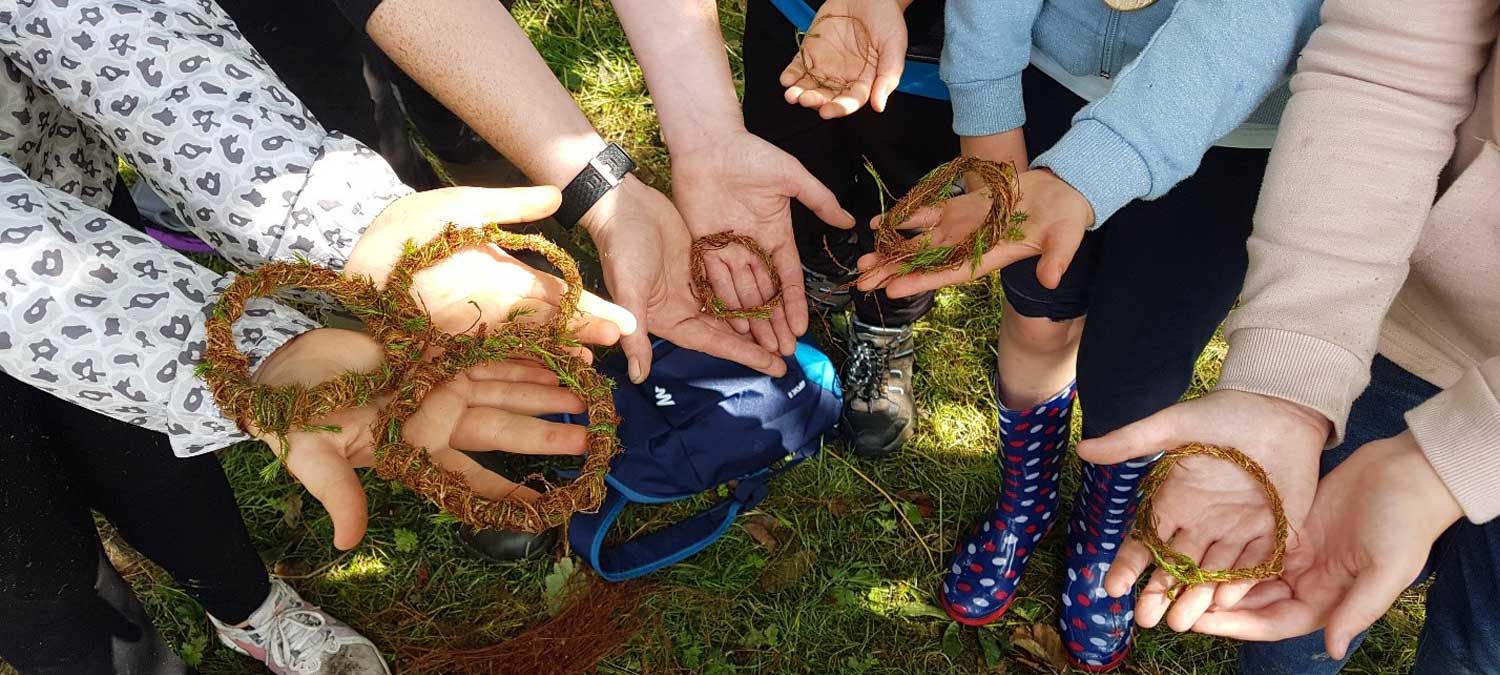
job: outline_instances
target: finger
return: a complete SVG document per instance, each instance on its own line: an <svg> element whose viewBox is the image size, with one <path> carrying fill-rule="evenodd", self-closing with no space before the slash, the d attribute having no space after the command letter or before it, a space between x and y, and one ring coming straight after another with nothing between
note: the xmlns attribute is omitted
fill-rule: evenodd
<svg viewBox="0 0 1500 675"><path fill-rule="evenodd" d="M886 289L888 295L893 298L907 297L953 285L965 283L981 278L1021 259L1035 255L1034 250L1023 244L1001 244L982 255L979 266L975 266L970 262L966 262L955 268L938 273L924 274L908 274L893 279Z"/></svg>
<svg viewBox="0 0 1500 675"><path fill-rule="evenodd" d="M821 118L827 120L847 116L854 113L869 100L871 84L867 82L861 81L852 84L836 96L828 103L819 108L819 114Z"/></svg>
<svg viewBox="0 0 1500 675"><path fill-rule="evenodd" d="M787 174L790 181L788 187L791 191L791 196L810 210L823 221L834 227L842 229L851 229L856 223L855 217L846 210L841 207L836 196L829 188L816 178L799 163L792 159L796 167Z"/></svg>
<svg viewBox="0 0 1500 675"><path fill-rule="evenodd" d="M1152 563L1152 557L1148 549L1133 537L1127 537L1106 574L1104 582L1106 593L1113 598L1123 597L1130 591Z"/></svg>
<svg viewBox="0 0 1500 675"><path fill-rule="evenodd" d="M741 265L733 276L740 309L761 306L764 302L754 271L750 265ZM770 352L777 352L779 348L775 332L768 319L758 319L750 318L749 322L751 336L765 349Z"/></svg>
<svg viewBox="0 0 1500 675"><path fill-rule="evenodd" d="M907 49L907 36L905 31L894 31L880 48L870 103L875 112L884 112L889 97L898 87L904 68Z"/></svg>
<svg viewBox="0 0 1500 675"><path fill-rule="evenodd" d="M778 306L771 310L770 326L774 332L780 355L789 356L795 351L796 343L796 336L788 323L784 307ZM768 272L762 265L755 265L750 269L758 285L762 299L774 297L777 289Z"/></svg>
<svg viewBox="0 0 1500 675"><path fill-rule="evenodd" d="M942 221L943 208L937 206L930 206L919 209L915 212L905 221L896 226L898 230L926 230L936 226ZM881 220L872 220L872 229L878 229Z"/></svg>
<svg viewBox="0 0 1500 675"><path fill-rule="evenodd" d="M581 414L587 410L582 400L572 392L559 386L546 386L538 384L488 381L472 382L467 399L470 407L496 408L518 414L534 416L561 413Z"/></svg>
<svg viewBox="0 0 1500 675"><path fill-rule="evenodd" d="M477 381L501 381L515 383L527 383L545 386L557 386L559 382L558 376L538 363L519 359L509 359L504 361L487 362L471 368L464 373L469 379Z"/></svg>
<svg viewBox="0 0 1500 675"><path fill-rule="evenodd" d="M552 214L560 204L561 196L559 189L552 186L510 188L450 187L418 193L409 198L417 201L428 216L427 220L442 225L452 223L461 227L477 227L493 223L513 224L534 222Z"/></svg>
<svg viewBox="0 0 1500 675"><path fill-rule="evenodd" d="M638 384L644 381L649 374L653 355L651 342L648 330L644 329L622 337L619 343L627 358L627 374L632 383ZM638 295L635 286L626 286L621 288L617 299L646 327L651 327L651 319L649 315L645 298Z"/></svg>
<svg viewBox="0 0 1500 675"><path fill-rule="evenodd" d="M334 545L341 550L349 550L358 545L365 533L368 521L366 497L358 477L349 462L335 450L325 445L319 447L295 448L286 454L287 468L323 506L329 515L334 527Z"/></svg>
<svg viewBox="0 0 1500 675"><path fill-rule="evenodd" d="M637 319L631 312L620 306L610 302L591 292L586 291L581 294L579 305L579 309L585 316L599 319L608 322L616 327L617 335L627 335L635 333L639 328L639 323Z"/></svg>
<svg viewBox="0 0 1500 675"><path fill-rule="evenodd" d="M481 496L494 501L515 500L530 502L541 496L534 489L518 484L503 476L485 468L472 458L460 452L446 448L429 451L429 455L435 463L445 469L458 473L467 485Z"/></svg>
<svg viewBox="0 0 1500 675"><path fill-rule="evenodd" d="M805 89L797 83L787 87L784 97L787 103L795 105L798 104L799 100Z"/></svg>
<svg viewBox="0 0 1500 675"><path fill-rule="evenodd" d="M1247 594L1258 585L1256 580L1243 580L1218 584L1213 605L1217 609L1229 609L1237 607ZM1231 568L1250 568L1258 565L1269 557L1274 547L1274 541L1263 536L1249 542L1236 560L1231 564Z"/></svg>
<svg viewBox="0 0 1500 675"><path fill-rule="evenodd" d="M732 274L726 263L716 258L712 260L705 261L705 269L713 291L720 300L726 303L734 303L738 301L738 295L736 291ZM748 334L750 330L750 323L746 319L737 317L726 320L737 333ZM732 308L738 309L741 305Z"/></svg>
<svg viewBox="0 0 1500 675"><path fill-rule="evenodd" d="M1194 631L1204 634L1257 642L1276 641L1309 634L1316 630L1322 622L1322 613L1309 603L1290 597L1253 609L1240 609L1210 612L1202 617L1194 627Z"/></svg>
<svg viewBox="0 0 1500 675"><path fill-rule="evenodd" d="M803 107L816 109L821 107L829 101L829 97L822 88L805 89L798 98L798 103Z"/></svg>
<svg viewBox="0 0 1500 675"><path fill-rule="evenodd" d="M670 329L670 333L663 333L662 336L677 345L741 364L774 377L780 377L786 374L786 364L782 357L766 350L744 336L738 335L717 326L712 322L700 316L680 323Z"/></svg>
<svg viewBox="0 0 1500 675"><path fill-rule="evenodd" d="M1292 587L1282 578L1278 577L1257 582L1234 607L1233 610L1252 610L1264 608L1274 603L1293 597ZM1231 611L1224 608L1214 608L1210 613Z"/></svg>
<svg viewBox="0 0 1500 675"><path fill-rule="evenodd" d="M773 264L775 264L781 281L782 303L790 329L797 336L805 335L809 322L803 274L799 255L794 241L788 241L785 245L771 253Z"/></svg>
<svg viewBox="0 0 1500 675"><path fill-rule="evenodd" d="M449 445L456 449L479 452L488 451L501 451L519 454L580 455L586 450L586 431L583 426L550 422L493 408L470 407L462 413L450 436Z"/></svg>
<svg viewBox="0 0 1500 675"><path fill-rule="evenodd" d="M1162 619L1174 600L1168 594L1172 588L1180 585L1180 581L1164 570L1158 568L1152 575L1143 589L1137 602L1136 618L1140 625L1147 628L1155 627ZM1171 547L1196 562L1200 561L1207 546L1197 540L1186 531L1178 530L1168 542Z"/></svg>
<svg viewBox="0 0 1500 675"><path fill-rule="evenodd" d="M1196 585L1181 592L1167 614L1167 624L1173 631L1182 632L1190 630L1196 622L1213 604L1218 584L1207 583ZM1212 544L1204 554L1200 565L1202 569L1212 571L1222 571L1230 568L1235 562L1244 549L1244 543L1221 540Z"/></svg>
<svg viewBox="0 0 1500 675"><path fill-rule="evenodd" d="M1403 574L1393 566L1380 566L1362 570L1329 616L1325 633L1325 644L1328 654L1335 659L1343 659L1351 642L1360 634L1381 618L1411 582L1414 574Z"/></svg>
<svg viewBox="0 0 1500 675"><path fill-rule="evenodd" d="M1047 288L1056 289L1061 281L1080 245L1084 232L1074 228L1064 228L1060 231L1056 228L1049 234L1036 269L1038 281Z"/></svg>
<svg viewBox="0 0 1500 675"><path fill-rule="evenodd" d="M800 58L793 58L783 70L778 79L780 85L785 88L790 89L797 85L805 73L805 69ZM796 98L788 94L788 103L795 102ZM800 87L798 87L800 93Z"/></svg>
<svg viewBox="0 0 1500 675"><path fill-rule="evenodd" d="M1144 419L1120 428L1109 434L1080 442L1076 448L1080 459L1097 464L1116 464L1133 459L1155 454L1165 449L1179 446L1181 410L1185 404L1176 404Z"/></svg>

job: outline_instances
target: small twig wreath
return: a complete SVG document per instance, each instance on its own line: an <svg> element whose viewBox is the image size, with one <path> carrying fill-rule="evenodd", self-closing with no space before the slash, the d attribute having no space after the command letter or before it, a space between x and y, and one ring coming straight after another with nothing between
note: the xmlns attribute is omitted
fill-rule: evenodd
<svg viewBox="0 0 1500 675"><path fill-rule="evenodd" d="M293 430L325 430L312 422L339 410L366 404L379 395L393 394L375 424L377 474L408 486L467 524L480 528L506 528L535 533L564 522L573 513L597 508L604 498L604 476L619 447L615 432L618 420L611 395L612 383L571 352L579 344L570 337L569 325L577 313L583 285L575 262L554 244L539 236L518 234L495 224L475 229L449 227L425 245L410 243L393 269L385 291L378 291L368 279L353 279L306 261L270 263L237 278L220 298L208 323L208 344L199 371L223 412L244 428L280 435L284 461L286 434ZM405 444L401 431L404 420L417 409L428 391L470 366L509 358L531 358L557 373L561 382L586 402L590 417L588 457L577 480L544 493L534 504L513 500L492 501L477 495L458 473L435 466L425 450ZM347 373L314 387L267 387L251 381L247 358L235 346L232 330L247 301L291 286L324 292L366 323L369 333L386 348L386 364L370 373ZM496 331L479 324L471 333L456 335L437 330L410 291L413 275L462 248L485 244L540 253L558 267L567 285L554 319L546 325L519 323L514 315ZM431 361L420 360L429 347L441 347L442 353Z"/></svg>
<svg viewBox="0 0 1500 675"><path fill-rule="evenodd" d="M820 88L830 90L840 94L848 90L850 86L861 79L867 71L876 67L876 61L872 56L873 39L867 26L860 19L847 15L830 14L817 16L805 32L798 35L798 57L806 77ZM852 79L823 73L814 62L812 56L807 52L808 41L824 38L817 30L819 25L836 21L851 22L855 27L855 48L860 58L865 64L859 73Z"/></svg>
<svg viewBox="0 0 1500 675"><path fill-rule="evenodd" d="M1158 567L1172 575L1179 583L1169 590L1169 596L1175 598L1181 589L1200 584L1271 578L1282 574L1289 529L1289 525L1280 495L1264 469L1252 459L1235 448L1193 443L1166 452L1151 470L1141 484L1141 498L1132 536L1151 552ZM1204 455L1232 463L1242 469L1261 486L1266 495L1276 526L1275 548L1265 561L1253 567L1227 570L1203 570L1193 558L1171 548L1158 534L1159 521L1153 510L1154 498L1178 461L1196 455Z"/></svg>
<svg viewBox="0 0 1500 675"><path fill-rule="evenodd" d="M730 231L725 231L695 239L692 245L690 264L693 294L700 303L700 312L719 318L766 319L770 318L772 311L782 305L782 283L778 272L769 254L753 238ZM774 295L761 305L747 308L732 309L716 295L708 278L706 269L705 252L727 248L731 245L739 245L754 254L760 259L776 290Z"/></svg>
<svg viewBox="0 0 1500 675"><path fill-rule="evenodd" d="M1021 224L1028 218L1025 213L1017 210L1021 195L1015 167L1008 163L1004 164L964 155L933 169L887 211L877 227L874 250L884 264L898 264L898 274L929 273L953 269L967 263L977 268L986 252L999 243L1022 241L1027 235ZM966 175L976 176L991 199L989 210L978 228L962 241L948 245L933 245L930 234L908 238L898 228L921 209L941 204L960 193L958 182ZM883 184L879 188L884 193Z"/></svg>

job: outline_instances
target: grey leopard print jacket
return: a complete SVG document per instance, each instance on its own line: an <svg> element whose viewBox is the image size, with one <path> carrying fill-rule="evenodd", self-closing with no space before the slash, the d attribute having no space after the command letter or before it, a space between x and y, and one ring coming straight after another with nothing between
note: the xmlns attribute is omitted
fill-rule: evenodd
<svg viewBox="0 0 1500 675"><path fill-rule="evenodd" d="M97 412L169 434L176 453L186 456L218 448L244 437L218 410L193 371L204 347L203 319L226 280L106 215L119 156L126 160L169 201L192 230L239 268L299 255L340 268L366 225L387 203L408 192L378 155L349 138L323 130L244 39L224 12L210 0L7 0L0 3L0 367L5 373ZM315 324L291 308L267 301L254 303L236 329L240 344L256 361Z"/></svg>

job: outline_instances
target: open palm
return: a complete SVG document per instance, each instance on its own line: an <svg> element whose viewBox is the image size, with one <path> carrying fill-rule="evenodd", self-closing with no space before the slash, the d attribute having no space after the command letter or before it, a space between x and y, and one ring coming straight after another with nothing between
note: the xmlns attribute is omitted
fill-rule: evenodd
<svg viewBox="0 0 1500 675"><path fill-rule="evenodd" d="M830 0L822 5L802 41L801 49L779 77L788 102L819 110L825 120L852 114L868 102L876 112L883 112L888 98L900 82L908 41L903 13L910 0Z"/></svg>

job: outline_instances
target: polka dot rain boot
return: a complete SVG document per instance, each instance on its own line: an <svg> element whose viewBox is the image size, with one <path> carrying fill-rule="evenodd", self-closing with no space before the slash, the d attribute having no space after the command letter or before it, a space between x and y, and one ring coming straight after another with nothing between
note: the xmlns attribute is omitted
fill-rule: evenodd
<svg viewBox="0 0 1500 675"><path fill-rule="evenodd" d="M1062 455L1069 438L1071 410L1076 391L1072 383L1059 393L1026 411L1011 411L1002 406L999 412L1000 470L1003 486L992 511L958 543L954 558L942 581L940 601L947 613L959 623L974 626L998 622L1010 605L1030 555L1052 525L1058 501L1058 479Z"/></svg>
<svg viewBox="0 0 1500 675"><path fill-rule="evenodd" d="M1131 644L1135 590L1118 599L1108 597L1104 589L1104 578L1133 521L1139 500L1139 487L1156 456L1115 465L1097 465L1084 462L1081 486L1068 528L1065 577L1061 600L1061 617L1063 641L1074 666L1090 672L1106 672L1118 666L1128 654Z"/></svg>

